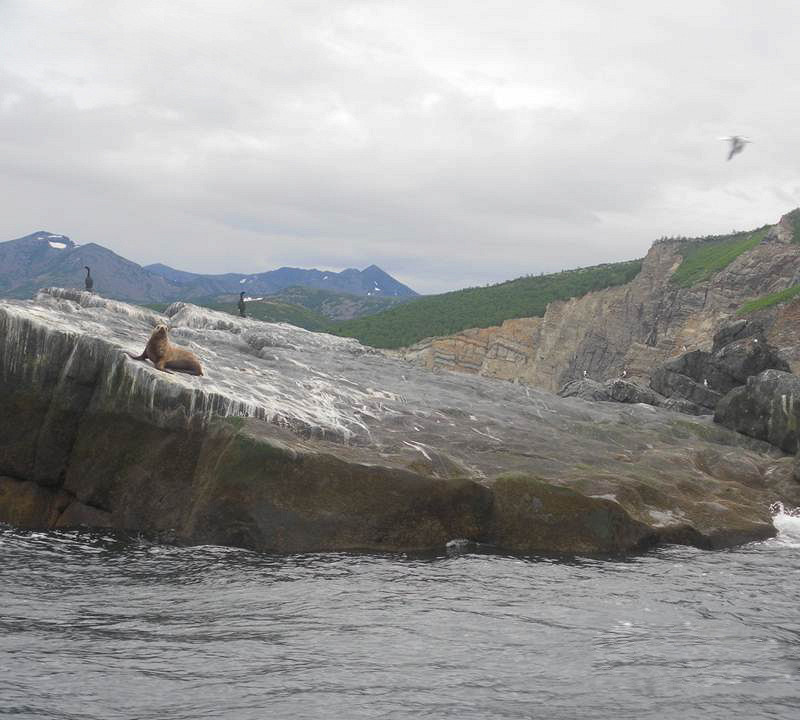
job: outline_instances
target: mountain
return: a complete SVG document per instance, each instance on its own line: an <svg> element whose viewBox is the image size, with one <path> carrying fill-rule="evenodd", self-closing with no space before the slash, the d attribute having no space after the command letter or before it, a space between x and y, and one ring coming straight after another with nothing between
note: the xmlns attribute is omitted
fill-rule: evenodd
<svg viewBox="0 0 800 720"><path fill-rule="evenodd" d="M374 264L361 271L353 268L338 272L284 267L271 271L253 274L240 274L234 273L213 275L184 272L159 263L145 266L145 269L183 286L185 297L201 297L213 295L238 293L243 290L250 296L274 294L288 287L300 286L359 296L376 297L415 297L417 293L392 277Z"/></svg>
<svg viewBox="0 0 800 720"><path fill-rule="evenodd" d="M24 237L0 244L0 293L7 295L12 290L30 279L46 272L48 267L56 265L63 260L64 255L77 247L68 237L43 231L39 231Z"/></svg>
<svg viewBox="0 0 800 720"><path fill-rule="evenodd" d="M728 235L696 238L665 238L655 242L641 264L641 271L628 282L567 299L553 299L543 311L526 317L508 315L489 326L469 328L443 337L428 338L400 351L407 359L432 368L456 370L507 379L552 391L586 374L594 381L617 377L625 370L627 378L647 382L654 367L688 350L710 350L710 337L726 323L739 317L755 318L764 326L767 338L796 373L800 370L800 208L784 215L777 224ZM410 309L421 300L383 314L395 324L391 314ZM381 315L354 321L354 325L381 321ZM376 335L382 328L371 327L369 331Z"/></svg>
<svg viewBox="0 0 800 720"><path fill-rule="evenodd" d="M85 266L91 267L95 292L103 296L140 303L154 303L184 300L211 302L223 296L237 296L242 289L250 296L265 296L292 286L303 286L366 298L407 298L416 296L415 292L374 265L361 270L351 269L340 272L286 268L255 274L232 273L216 275L205 275L177 270L160 263L143 267L98 244L78 245L66 236L45 231L38 232L0 244L0 296L22 298L31 297L39 288L52 286L84 288Z"/></svg>
<svg viewBox="0 0 800 720"><path fill-rule="evenodd" d="M177 287L158 275L145 270L138 265L97 244L78 245L66 236L43 231L39 231L30 235L0 244L0 295L11 297L30 297L41 287L54 286L84 288L85 266L91 266L95 293L116 298L153 302L168 297L175 297Z"/></svg>

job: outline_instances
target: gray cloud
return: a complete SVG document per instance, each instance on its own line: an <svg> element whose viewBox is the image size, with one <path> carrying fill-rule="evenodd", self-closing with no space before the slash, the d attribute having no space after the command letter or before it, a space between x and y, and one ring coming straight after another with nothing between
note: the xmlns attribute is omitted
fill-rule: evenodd
<svg viewBox="0 0 800 720"><path fill-rule="evenodd" d="M0 238L7 239L40 228L71 235L78 242L97 241L138 262L162 261L195 272L253 271L288 265L336 268L376 263L422 292L438 291L553 270L641 256L659 235L719 232L761 225L798 204L800 139L794 128L800 105L795 78L800 53L793 35L800 13L792 2L675 2L656 11L645 3L543 2L292 2L119 2L7 0L0 7ZM757 141L729 164L717 136L745 133Z"/></svg>

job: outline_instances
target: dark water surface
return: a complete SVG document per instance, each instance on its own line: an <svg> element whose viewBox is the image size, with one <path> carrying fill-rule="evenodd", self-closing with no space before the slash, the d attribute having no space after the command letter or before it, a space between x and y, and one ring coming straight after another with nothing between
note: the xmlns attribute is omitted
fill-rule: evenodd
<svg viewBox="0 0 800 720"><path fill-rule="evenodd" d="M781 514L776 521L782 532L776 540L718 553L675 547L630 559L560 561L463 552L425 558L336 554L279 557L214 547L176 548L75 532L28 533L0 527L0 716L23 718L157 719L254 718L800 718L800 519Z"/></svg>

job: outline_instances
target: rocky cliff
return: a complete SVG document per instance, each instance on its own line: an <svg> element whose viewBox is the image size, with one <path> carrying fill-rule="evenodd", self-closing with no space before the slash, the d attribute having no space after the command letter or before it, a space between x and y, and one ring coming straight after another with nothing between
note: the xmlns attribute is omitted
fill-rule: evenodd
<svg viewBox="0 0 800 720"><path fill-rule="evenodd" d="M468 330L452 336L428 339L400 352L403 357L429 368L440 368L497 377L555 391L568 382L582 377L585 370L589 377L600 381L627 371L627 377L647 384L653 368L688 349L710 350L710 338L720 326L731 319L746 300L790 287L800 282L800 244L794 243L794 212L764 233L764 239L709 279L683 288L671 278L682 262L686 241L658 241L648 252L639 275L627 285L590 293L580 298L550 303L543 317L508 320L499 327ZM759 314L768 329L768 340L776 345L794 368L800 368L800 326L795 321L800 313L800 301Z"/></svg>
<svg viewBox="0 0 800 720"><path fill-rule="evenodd" d="M488 378L430 372L383 356L350 340L230 316L179 303L169 307L166 317L83 292L49 289L30 301L0 301L0 521L31 527L97 526L157 534L186 542L227 544L273 551L431 549L459 537L515 551L583 553L628 551L670 541L714 548L774 534L769 511L771 502L800 503L800 485L792 477L792 459L766 444L714 425L708 418L695 419L647 406L586 402ZM191 348L204 364L204 377L165 374L124 354L140 352L155 323L168 322L173 341Z"/></svg>

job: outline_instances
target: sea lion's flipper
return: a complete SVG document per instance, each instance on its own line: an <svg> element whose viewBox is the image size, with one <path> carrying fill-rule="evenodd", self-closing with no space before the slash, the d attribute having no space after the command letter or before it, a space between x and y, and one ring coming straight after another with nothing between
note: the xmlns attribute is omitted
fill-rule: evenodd
<svg viewBox="0 0 800 720"><path fill-rule="evenodd" d="M172 371L166 368L166 362L167 362L166 358L161 358L155 365L156 369L169 374L174 374Z"/></svg>
<svg viewBox="0 0 800 720"><path fill-rule="evenodd" d="M140 356L134 356L133 354L126 351L126 355L135 360L147 360L148 358L147 359L146 348Z"/></svg>

